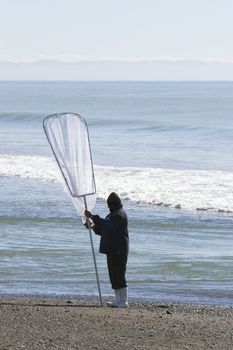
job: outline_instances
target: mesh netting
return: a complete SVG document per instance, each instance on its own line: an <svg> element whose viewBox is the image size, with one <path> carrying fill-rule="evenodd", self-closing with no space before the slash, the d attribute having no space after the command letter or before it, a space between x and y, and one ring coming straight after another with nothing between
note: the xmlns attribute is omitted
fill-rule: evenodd
<svg viewBox="0 0 233 350"><path fill-rule="evenodd" d="M84 210L85 208L84 195L86 200L88 209L92 210L95 205L96 197L96 190L90 145L89 139L88 128L85 120L77 114L71 113L63 113L61 114L56 114L46 117L43 122L44 129L48 140L59 167L64 179L66 188L77 211L80 216L84 217Z"/></svg>

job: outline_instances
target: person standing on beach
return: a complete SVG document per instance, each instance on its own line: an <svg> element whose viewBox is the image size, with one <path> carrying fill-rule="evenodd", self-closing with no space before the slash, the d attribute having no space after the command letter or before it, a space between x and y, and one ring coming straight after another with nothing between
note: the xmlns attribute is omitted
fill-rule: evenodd
<svg viewBox="0 0 233 350"><path fill-rule="evenodd" d="M90 211L86 210L85 215L87 219L91 219L93 223L92 229L96 234L101 236L100 243L100 253L106 254L107 258L107 263L110 281L113 289L115 290L115 302L110 305L117 307L128 307L128 289L125 275L129 248L128 223L127 215L123 208L123 206L120 197L114 192L112 192L107 199L107 204L110 212L105 219L102 218L98 215L93 215Z"/></svg>

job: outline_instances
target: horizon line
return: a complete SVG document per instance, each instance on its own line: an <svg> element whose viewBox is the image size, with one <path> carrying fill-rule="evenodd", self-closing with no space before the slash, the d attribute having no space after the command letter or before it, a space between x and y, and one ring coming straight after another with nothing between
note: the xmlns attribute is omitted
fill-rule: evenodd
<svg viewBox="0 0 233 350"><path fill-rule="evenodd" d="M124 57L110 56L96 57L86 56L64 55L46 56L40 55L36 57L21 57L15 58L5 55L0 56L0 63L32 64L36 63L51 62L71 64L80 63L157 63L162 63L160 62L169 63L180 63L184 62L194 63L217 64L233 64L233 59L226 59L204 58L179 58L157 57Z"/></svg>
<svg viewBox="0 0 233 350"><path fill-rule="evenodd" d="M191 79L173 79L175 80L170 79L146 80L147 79L135 80L125 80L121 79L117 80L108 80L88 79L84 80L84 79L80 80L58 79L57 80L53 79L44 80L44 79L38 80L40 79L0 79L0 83L9 82L35 82L42 83L40 82L51 83L57 83L61 82L68 83L222 83L233 83L233 79L229 80L225 79L212 79L214 80L208 79L202 79L204 80L196 79L197 80Z"/></svg>

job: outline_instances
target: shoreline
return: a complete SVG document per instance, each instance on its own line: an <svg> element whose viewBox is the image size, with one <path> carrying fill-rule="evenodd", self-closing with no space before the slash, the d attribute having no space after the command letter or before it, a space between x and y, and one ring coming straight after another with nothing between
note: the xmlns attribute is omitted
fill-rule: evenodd
<svg viewBox="0 0 233 350"><path fill-rule="evenodd" d="M69 294L41 294L43 293L36 294L8 293L0 294L0 305L3 300L21 301L26 300L33 302L44 300L47 301L51 300L57 302L72 301L81 307L81 302L85 305L94 305L98 306L100 303L98 295ZM208 309L210 308L229 309L233 309L233 298L232 300L232 304L223 303L221 302L217 303L195 301L189 302L181 302L173 300L163 299L144 298L142 297L137 298L133 297L129 297L129 304L134 307L138 306L149 307L158 307L162 305L172 307L183 307L204 308ZM102 295L102 299L105 304L109 302L114 300L114 294L110 295Z"/></svg>
<svg viewBox="0 0 233 350"><path fill-rule="evenodd" d="M0 326L1 349L78 349L82 350L91 349L162 349L233 349L233 306L218 306L200 305L132 302L128 308L122 309L112 308L105 305L100 308L98 298L64 298L0 296L0 315L1 319ZM106 297L103 302L106 303Z"/></svg>
<svg viewBox="0 0 233 350"><path fill-rule="evenodd" d="M182 301L169 299L165 298L163 299L161 298L157 299L148 297L149 298L141 297L129 297L129 303L132 305L152 305L156 306L161 305L185 306L189 307L218 308L233 308L233 298L231 303L221 301L217 302L195 301ZM98 295L70 294L41 294L43 293L34 294L26 293L28 294L20 293L7 293L1 294L0 292L0 299L21 299L38 300L42 299L49 300L68 300L72 300L80 303L82 301L87 304L93 303L96 304L100 304L99 297ZM113 293L110 295L102 295L103 304L114 300L114 295Z"/></svg>

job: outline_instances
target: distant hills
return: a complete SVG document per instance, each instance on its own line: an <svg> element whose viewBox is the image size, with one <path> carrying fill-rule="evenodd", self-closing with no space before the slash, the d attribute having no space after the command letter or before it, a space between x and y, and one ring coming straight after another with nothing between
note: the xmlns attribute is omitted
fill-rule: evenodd
<svg viewBox="0 0 233 350"><path fill-rule="evenodd" d="M33 62L11 62L0 60L0 80L85 80L83 81L100 80L108 81L115 80L143 80L147 81L162 80L233 80L233 62L204 61L198 60L158 60L138 61L133 62L125 61L117 61L111 60L107 61L90 61L64 62L56 60L40 60Z"/></svg>

